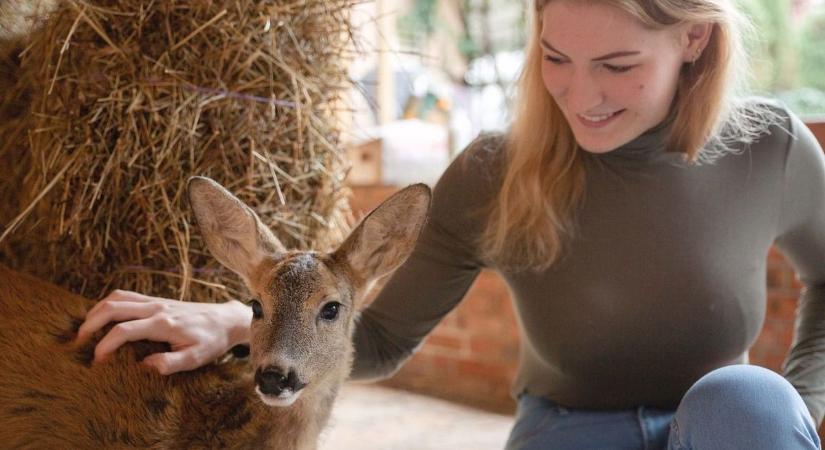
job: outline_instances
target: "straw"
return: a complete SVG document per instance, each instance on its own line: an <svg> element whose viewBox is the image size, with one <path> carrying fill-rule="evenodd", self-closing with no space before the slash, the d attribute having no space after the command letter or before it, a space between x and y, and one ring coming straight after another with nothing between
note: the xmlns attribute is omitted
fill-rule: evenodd
<svg viewBox="0 0 825 450"><path fill-rule="evenodd" d="M28 36L21 58L0 59L0 67L11 65L12 87L0 86L0 200L13 204L0 215L0 258L3 262L51 280L84 295L102 297L115 287L175 298L217 301L245 296L239 280L222 269L206 251L188 209L186 184L190 175L212 176L255 209L288 247L325 249L342 238L348 226L347 191L342 182L346 170L335 109L348 83L344 56L350 49L349 10L352 0L238 1L113 0L93 2L64 0Z"/></svg>

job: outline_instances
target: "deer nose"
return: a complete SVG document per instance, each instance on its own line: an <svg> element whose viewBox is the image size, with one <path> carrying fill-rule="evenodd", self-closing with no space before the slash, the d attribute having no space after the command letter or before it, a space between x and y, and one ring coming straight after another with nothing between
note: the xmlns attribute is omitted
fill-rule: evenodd
<svg viewBox="0 0 825 450"><path fill-rule="evenodd" d="M256 383L263 394L277 396L283 392L289 390L295 393L307 385L301 382L294 370L285 371L275 367L268 367L256 370L255 379Z"/></svg>

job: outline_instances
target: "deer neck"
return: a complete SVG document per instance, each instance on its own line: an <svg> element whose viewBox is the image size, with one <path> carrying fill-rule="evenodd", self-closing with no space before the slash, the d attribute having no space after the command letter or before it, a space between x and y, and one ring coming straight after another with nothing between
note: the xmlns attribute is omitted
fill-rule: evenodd
<svg viewBox="0 0 825 450"><path fill-rule="evenodd" d="M266 407L268 411L268 423L264 425L269 427L272 433L273 444L270 448L287 448L299 450L313 450L317 448L319 436L328 422L334 402L341 385L348 375L348 371L341 370L325 379L311 390L304 393L293 405L284 408L272 407Z"/></svg>

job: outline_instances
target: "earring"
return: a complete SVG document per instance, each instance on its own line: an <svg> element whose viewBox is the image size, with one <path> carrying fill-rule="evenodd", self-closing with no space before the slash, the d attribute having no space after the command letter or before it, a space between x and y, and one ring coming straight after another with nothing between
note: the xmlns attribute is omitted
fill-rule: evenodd
<svg viewBox="0 0 825 450"><path fill-rule="evenodd" d="M696 50L696 53L694 59L693 58L692 64L696 64L694 63L700 58L702 53L702 49L700 48Z"/></svg>

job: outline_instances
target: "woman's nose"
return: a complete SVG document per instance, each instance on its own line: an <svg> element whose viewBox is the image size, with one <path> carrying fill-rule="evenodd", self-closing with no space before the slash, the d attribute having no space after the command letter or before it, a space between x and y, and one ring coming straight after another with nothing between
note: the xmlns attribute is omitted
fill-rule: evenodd
<svg viewBox="0 0 825 450"><path fill-rule="evenodd" d="M566 94L566 102L568 107L572 112L579 113L586 113L599 106L604 102L604 94L602 89L598 82L591 76L583 72L578 71L572 75Z"/></svg>

